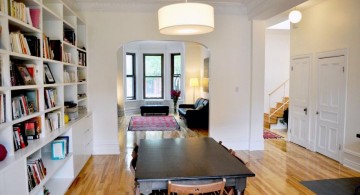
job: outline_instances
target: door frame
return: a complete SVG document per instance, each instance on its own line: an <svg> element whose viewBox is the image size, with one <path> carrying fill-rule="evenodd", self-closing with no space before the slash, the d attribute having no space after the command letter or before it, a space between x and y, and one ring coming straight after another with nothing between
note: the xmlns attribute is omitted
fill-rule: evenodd
<svg viewBox="0 0 360 195"><path fill-rule="evenodd" d="M343 163L344 140L345 139L346 119L346 110L348 89L348 61L349 63L348 56L348 48L344 48L346 49L340 49L322 52L316 53L315 61L316 75L313 75L316 77L315 86L316 95L315 96L315 110L317 110L318 110L318 78L319 71L318 73L319 66L318 68L319 59L322 58L337 57L344 56L345 61L344 64L344 83L343 83L345 88L344 91L344 98L343 102L344 106L342 112L342 119L343 124L342 124L344 131L339 136L339 142L341 145L341 147L339 151L339 163ZM314 146L314 151L318 152L317 151L317 141L316 143L318 132L318 120L319 120L318 116L315 111L314 114L315 127Z"/></svg>
<svg viewBox="0 0 360 195"><path fill-rule="evenodd" d="M308 128L309 134L308 132L309 139L306 147L304 148L310 149L311 143L310 145L311 137L310 132L311 116L313 112L312 109L311 99L312 95L311 91L312 81L312 71L313 59L313 55L311 54L305 54L301 55L297 55L293 56L290 57L289 80L289 94L290 102L289 109L291 104L291 77L292 65L292 61L298 59L306 59L308 58L310 63L309 66L309 77L308 96L308 112L307 116L308 120ZM292 121L293 116L292 115L291 109L290 108L289 110L288 128L287 137L287 141L291 142L291 132L292 130L290 129Z"/></svg>

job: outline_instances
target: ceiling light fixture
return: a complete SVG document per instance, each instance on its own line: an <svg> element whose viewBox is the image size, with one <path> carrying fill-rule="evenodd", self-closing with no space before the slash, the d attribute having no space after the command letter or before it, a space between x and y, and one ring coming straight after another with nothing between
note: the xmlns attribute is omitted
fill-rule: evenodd
<svg viewBox="0 0 360 195"><path fill-rule="evenodd" d="M294 10L290 12L289 15L289 19L291 23L297 23L301 21L302 17L302 16L301 12L297 10Z"/></svg>
<svg viewBox="0 0 360 195"><path fill-rule="evenodd" d="M168 35L190 35L203 34L211 32L214 30L214 8L208 4L196 3L189 3L187 1L184 3L180 3L168 5L163 7L158 10L158 14L159 28L160 33Z"/></svg>

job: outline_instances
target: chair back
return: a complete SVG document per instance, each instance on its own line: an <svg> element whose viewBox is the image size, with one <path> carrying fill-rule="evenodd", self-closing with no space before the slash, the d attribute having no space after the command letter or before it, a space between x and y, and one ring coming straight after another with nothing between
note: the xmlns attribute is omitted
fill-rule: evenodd
<svg viewBox="0 0 360 195"><path fill-rule="evenodd" d="M168 195L171 195L175 193L178 194L195 194L210 193L212 192L217 195L223 195L226 180L224 177L223 180L219 182L217 182L206 184L193 185L183 184L178 184L172 183L170 180L168 183Z"/></svg>

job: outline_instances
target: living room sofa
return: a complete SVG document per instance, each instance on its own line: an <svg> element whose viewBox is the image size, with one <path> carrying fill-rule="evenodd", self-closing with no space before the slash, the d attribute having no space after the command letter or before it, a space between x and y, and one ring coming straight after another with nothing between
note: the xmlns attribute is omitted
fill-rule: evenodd
<svg viewBox="0 0 360 195"><path fill-rule="evenodd" d="M181 119L184 121L188 128L203 128L207 129L208 128L209 120L209 100L207 99L202 98L198 98L195 102L194 104L179 104L178 112Z"/></svg>

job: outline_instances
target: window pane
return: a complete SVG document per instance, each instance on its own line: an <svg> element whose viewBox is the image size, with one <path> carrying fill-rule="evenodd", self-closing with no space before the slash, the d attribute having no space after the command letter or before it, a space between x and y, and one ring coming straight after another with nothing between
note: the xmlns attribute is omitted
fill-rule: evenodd
<svg viewBox="0 0 360 195"><path fill-rule="evenodd" d="M181 74L181 55L175 55L174 58L174 74Z"/></svg>
<svg viewBox="0 0 360 195"><path fill-rule="evenodd" d="M181 81L180 83L180 77L173 77L173 89L176 90L180 90L181 88L181 84L180 86Z"/></svg>
<svg viewBox="0 0 360 195"><path fill-rule="evenodd" d="M162 70L162 56L145 56L145 76L161 76Z"/></svg>
<svg viewBox="0 0 360 195"><path fill-rule="evenodd" d="M133 91L134 87L133 89L134 85L133 87L134 82L133 77L127 77L126 80L126 97L129 98L133 98L134 96L134 89Z"/></svg>
<svg viewBox="0 0 360 195"><path fill-rule="evenodd" d="M128 75L132 75L133 73L133 55L126 55L126 74Z"/></svg>
<svg viewBox="0 0 360 195"><path fill-rule="evenodd" d="M145 97L148 98L161 98L162 96L162 81L161 77L149 77L145 79Z"/></svg>

